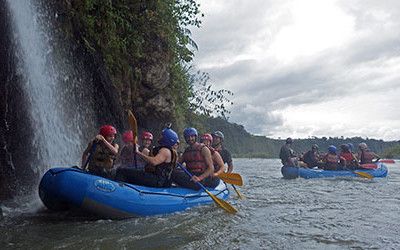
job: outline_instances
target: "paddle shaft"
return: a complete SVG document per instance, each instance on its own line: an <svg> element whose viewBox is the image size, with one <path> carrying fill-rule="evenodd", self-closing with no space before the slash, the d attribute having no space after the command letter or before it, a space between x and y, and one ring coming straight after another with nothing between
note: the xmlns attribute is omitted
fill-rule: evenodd
<svg viewBox="0 0 400 250"><path fill-rule="evenodd" d="M243 197L241 193L239 192L235 186L235 185L232 184L232 186L234 190L237 194L240 199L243 199Z"/></svg>

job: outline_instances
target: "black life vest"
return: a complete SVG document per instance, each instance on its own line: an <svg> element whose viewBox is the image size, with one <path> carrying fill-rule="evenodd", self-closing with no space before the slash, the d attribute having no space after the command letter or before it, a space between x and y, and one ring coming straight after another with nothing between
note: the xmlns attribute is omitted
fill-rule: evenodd
<svg viewBox="0 0 400 250"><path fill-rule="evenodd" d="M171 152L171 162L167 163L163 163L153 166L149 164L148 163L145 167L145 171L149 173L152 173L163 178L170 179L171 177L172 171L175 169L177 160L177 152L173 149L170 147L164 146L160 146L158 147L154 147L152 153L152 155L156 156L161 149L162 148L166 148L170 150Z"/></svg>

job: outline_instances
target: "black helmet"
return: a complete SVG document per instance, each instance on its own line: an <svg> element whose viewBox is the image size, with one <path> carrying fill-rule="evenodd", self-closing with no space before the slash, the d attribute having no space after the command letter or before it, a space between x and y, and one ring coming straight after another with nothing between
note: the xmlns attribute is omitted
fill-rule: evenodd
<svg viewBox="0 0 400 250"><path fill-rule="evenodd" d="M292 138L288 137L286 140L286 144L292 144L293 142Z"/></svg>
<svg viewBox="0 0 400 250"><path fill-rule="evenodd" d="M318 151L319 147L317 144L313 144L311 148L312 149L317 149Z"/></svg>
<svg viewBox="0 0 400 250"><path fill-rule="evenodd" d="M217 137L221 138L222 142L224 139L224 134L220 131L215 131L212 135L213 137Z"/></svg>

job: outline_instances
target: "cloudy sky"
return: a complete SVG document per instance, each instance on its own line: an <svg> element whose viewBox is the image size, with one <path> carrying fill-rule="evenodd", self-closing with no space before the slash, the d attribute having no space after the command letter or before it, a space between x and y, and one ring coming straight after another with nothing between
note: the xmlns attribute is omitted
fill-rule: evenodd
<svg viewBox="0 0 400 250"><path fill-rule="evenodd" d="M197 68L210 74L212 82L216 89L224 88L233 91L230 121L244 125L249 132L274 138L291 136L295 138L306 138L310 136L343 136L347 137L358 136L388 140L400 140L400 38L400 0L245 0L198 0L205 15L201 29L192 29L194 39L199 48L194 62Z"/></svg>

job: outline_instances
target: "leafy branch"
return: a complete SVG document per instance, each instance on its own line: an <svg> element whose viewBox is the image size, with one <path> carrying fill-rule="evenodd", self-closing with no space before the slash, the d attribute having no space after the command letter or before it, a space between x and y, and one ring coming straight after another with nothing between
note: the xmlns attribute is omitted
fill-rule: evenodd
<svg viewBox="0 0 400 250"><path fill-rule="evenodd" d="M194 74L190 75L189 81L191 88L190 105L190 109L194 112L199 114L203 114L209 116L219 116L225 119L228 119L227 115L231 113L226 107L233 104L233 102L228 98L234 94L229 90L224 89L214 90L212 85L210 82L210 78L209 74L205 72L198 71Z"/></svg>

